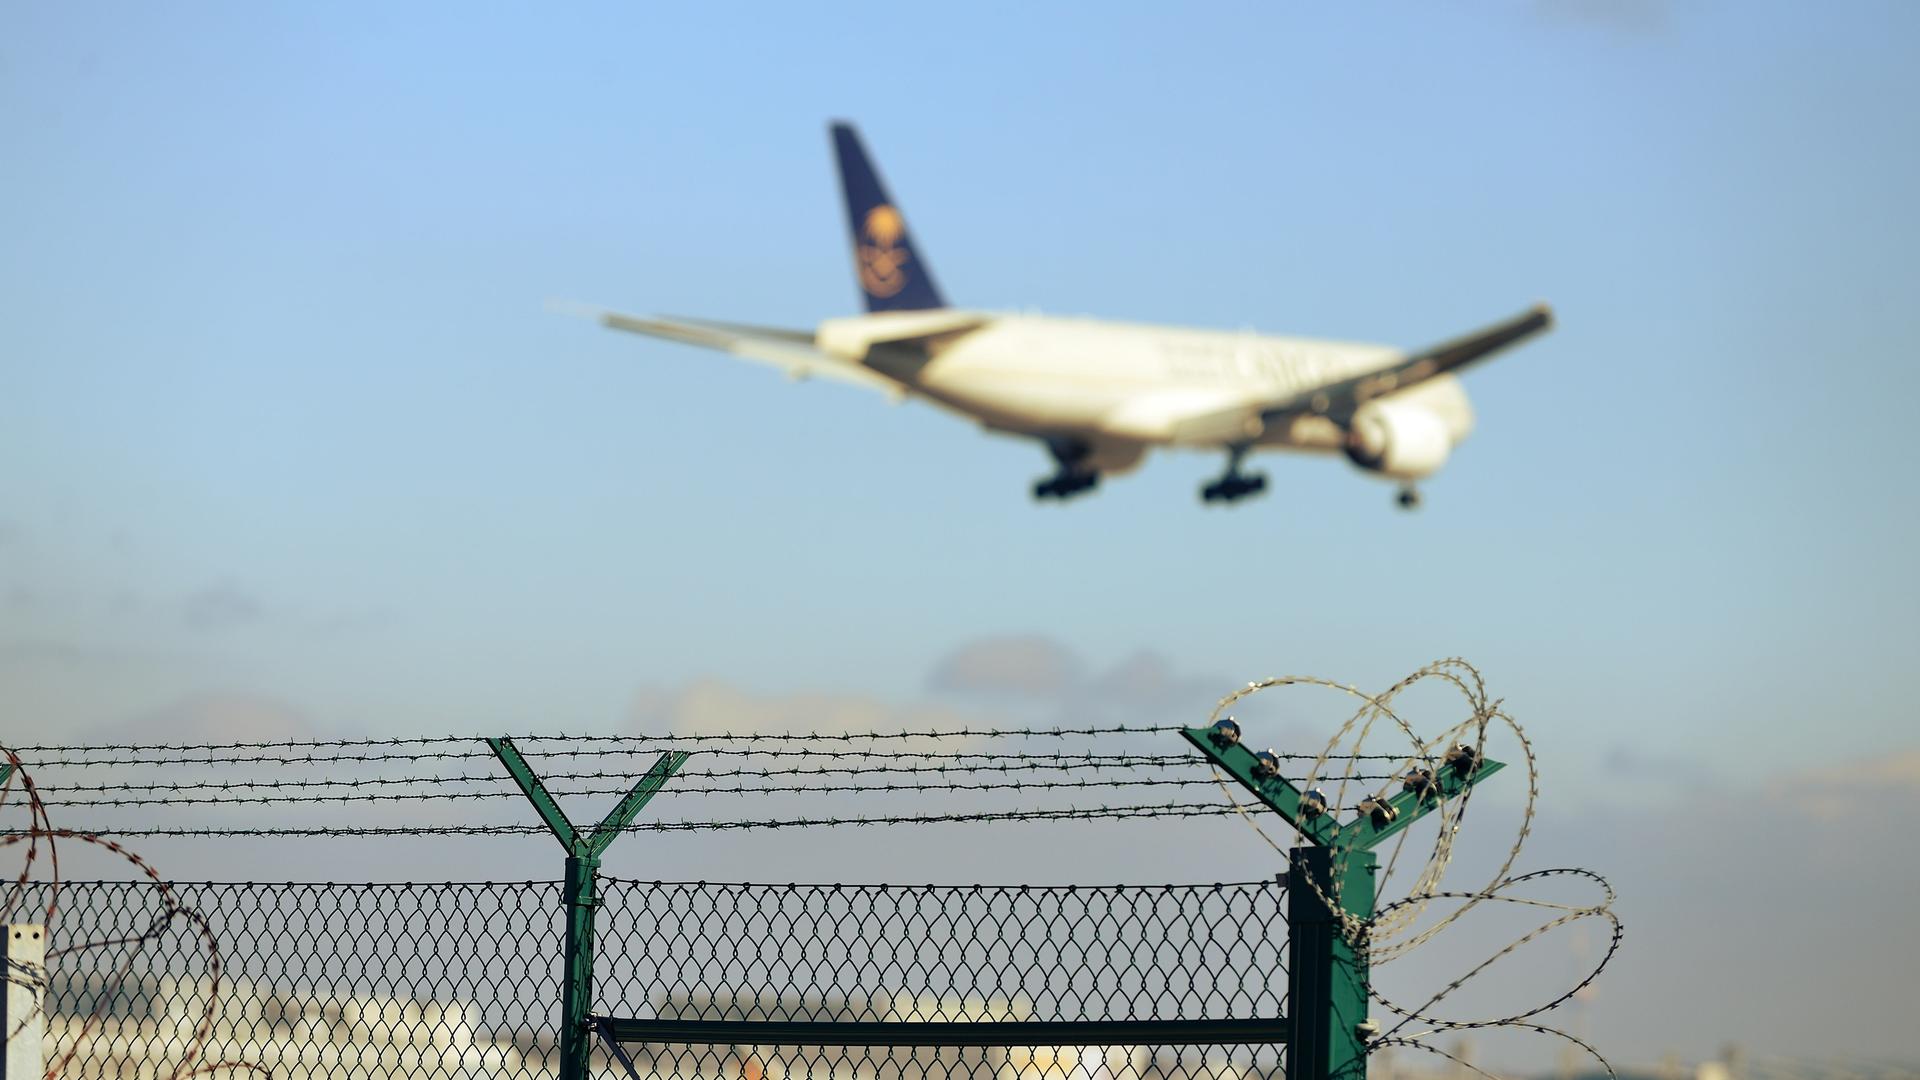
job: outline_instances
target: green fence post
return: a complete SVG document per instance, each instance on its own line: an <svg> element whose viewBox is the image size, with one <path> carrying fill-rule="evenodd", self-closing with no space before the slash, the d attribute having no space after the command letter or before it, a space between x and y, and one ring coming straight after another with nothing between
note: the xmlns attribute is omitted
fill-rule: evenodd
<svg viewBox="0 0 1920 1080"><path fill-rule="evenodd" d="M586 1080L591 1041L589 1026L592 1007L592 990L598 859L571 855L567 859L562 901L566 913L562 981L561 1029L559 1035L561 1061L560 1080Z"/></svg>
<svg viewBox="0 0 1920 1080"><path fill-rule="evenodd" d="M1336 896L1345 914L1364 920L1372 916L1377 859L1371 851L1340 852L1321 845L1292 848L1287 878L1289 934L1288 1000L1292 1023L1287 1072L1289 1079L1362 1080L1366 1074L1366 1042L1369 1035L1366 942L1349 935L1347 921L1328 907L1327 898ZM1337 894L1333 876L1341 875Z"/></svg>
<svg viewBox="0 0 1920 1080"><path fill-rule="evenodd" d="M1290 850L1288 877L1288 1027L1287 1080L1365 1080L1368 1042L1378 1029L1369 1018L1367 929L1375 912L1377 859L1372 848L1504 766L1470 751L1453 751L1437 774L1410 774L1401 791L1342 825L1317 793L1304 793L1277 773L1279 759L1254 753L1239 743L1239 727L1230 719L1208 728L1182 728L1182 737L1292 826L1310 843ZM1327 900L1337 897L1341 911L1333 911Z"/></svg>
<svg viewBox="0 0 1920 1080"><path fill-rule="evenodd" d="M596 910L598 905L597 876L601 854L688 758L687 752L671 751L664 754L589 834L577 830L508 737L485 740L568 854L561 898L565 913L559 1026L560 1080L587 1080L590 1060Z"/></svg>

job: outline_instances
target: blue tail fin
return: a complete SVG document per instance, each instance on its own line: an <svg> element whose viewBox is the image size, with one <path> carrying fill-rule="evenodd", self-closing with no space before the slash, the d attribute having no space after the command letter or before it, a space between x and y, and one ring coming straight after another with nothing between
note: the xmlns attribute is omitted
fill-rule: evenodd
<svg viewBox="0 0 1920 1080"><path fill-rule="evenodd" d="M929 267L916 249L902 216L870 161L855 129L849 123L835 122L831 129L854 249L857 274L868 312L935 309L947 306L935 284Z"/></svg>

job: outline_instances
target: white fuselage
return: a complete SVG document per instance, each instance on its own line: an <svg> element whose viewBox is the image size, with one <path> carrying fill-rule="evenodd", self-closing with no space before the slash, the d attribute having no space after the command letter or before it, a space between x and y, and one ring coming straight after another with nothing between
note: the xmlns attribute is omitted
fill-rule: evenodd
<svg viewBox="0 0 1920 1080"><path fill-rule="evenodd" d="M1220 445L1220 440L1183 438L1178 425L1185 418L1294 397L1310 398L1314 389L1382 369L1404 358L1403 351L1386 346L1070 318L945 311L876 314L828 320L820 325L815 341L825 352L878 370L917 393L997 430L1029 435L1079 437L1094 445L1104 470L1130 467L1148 447L1159 445ZM1435 414L1455 444L1470 431L1473 417L1463 391L1451 376L1437 377L1393 396L1396 400ZM1336 451L1344 444L1342 428L1323 417L1304 415L1263 429L1251 442L1260 446ZM909 352L887 344L905 337L917 341Z"/></svg>

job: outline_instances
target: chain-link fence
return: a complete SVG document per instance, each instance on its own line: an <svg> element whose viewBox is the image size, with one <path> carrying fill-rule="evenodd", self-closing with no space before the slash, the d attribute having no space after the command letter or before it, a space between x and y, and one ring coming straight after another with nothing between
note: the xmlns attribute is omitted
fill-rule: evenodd
<svg viewBox="0 0 1920 1080"><path fill-rule="evenodd" d="M153 883L31 885L12 908L17 922L55 908L49 935L46 1058L49 1076L135 1080L224 1071L287 1078L543 1078L559 1075L556 1026L562 919L557 883L377 885L188 884L171 886L173 905ZM1276 882L1197 886L1052 887L675 884L602 879L594 1012L630 1019L853 1023L1134 1022L1276 1018L1284 1015L1285 894ZM1285 1055L1281 1045L1158 1046L1142 1044L984 1046L718 1045L680 1040L627 1046L639 1077L1037 1077L1135 1079L1279 1075ZM602 1052L595 1075L624 1076L627 1066Z"/></svg>

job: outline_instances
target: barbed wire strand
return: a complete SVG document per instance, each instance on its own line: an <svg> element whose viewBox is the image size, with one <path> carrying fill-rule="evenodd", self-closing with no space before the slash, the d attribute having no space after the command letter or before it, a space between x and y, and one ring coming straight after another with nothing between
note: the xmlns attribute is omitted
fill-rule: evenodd
<svg viewBox="0 0 1920 1080"><path fill-rule="evenodd" d="M763 778L805 776L925 775L929 774L1050 771L1066 768L1100 770L1188 768L1207 761L1198 755L1129 756L1078 754L1045 756L1029 760L967 764L922 764L886 762L872 765L804 765L766 768L684 769L676 775L676 781L703 778ZM411 784L447 785L469 783L499 784L511 781L503 772L467 774L387 777L300 777L258 780L204 780L165 782L120 782L88 784L41 784L40 791L58 793L223 790L280 790L305 787L356 789ZM618 780L631 783L637 776L632 770L603 770L542 772L543 781ZM1300 755L1300 760L1310 760L1312 755Z"/></svg>
<svg viewBox="0 0 1920 1080"><path fill-rule="evenodd" d="M886 795L907 792L967 791L978 792L1196 787L1215 785L1213 779L1184 777L1155 777L1088 780L932 781L903 784L781 784L762 786L672 784L661 789L655 796L746 797L800 794ZM500 790L448 792L438 791L349 791L299 795L283 793L298 788L294 785L257 793L169 794L122 798L106 794L84 799L47 799L45 806L67 808L104 807L333 804L387 801L426 801L449 802L474 799L525 798L507 776L492 778ZM624 776L620 785L582 788L560 788L551 783L542 783L555 797L587 797L628 794L633 778Z"/></svg>
<svg viewBox="0 0 1920 1080"><path fill-rule="evenodd" d="M622 828L623 833L770 830L809 827L843 827L1025 821L1075 821L1230 816L1232 808L1209 802L1025 809L927 814L632 822ZM386 826L278 826L102 827L95 835L128 838L180 837L273 837L472 836L545 835L548 831L544 825L520 824L422 825Z"/></svg>

